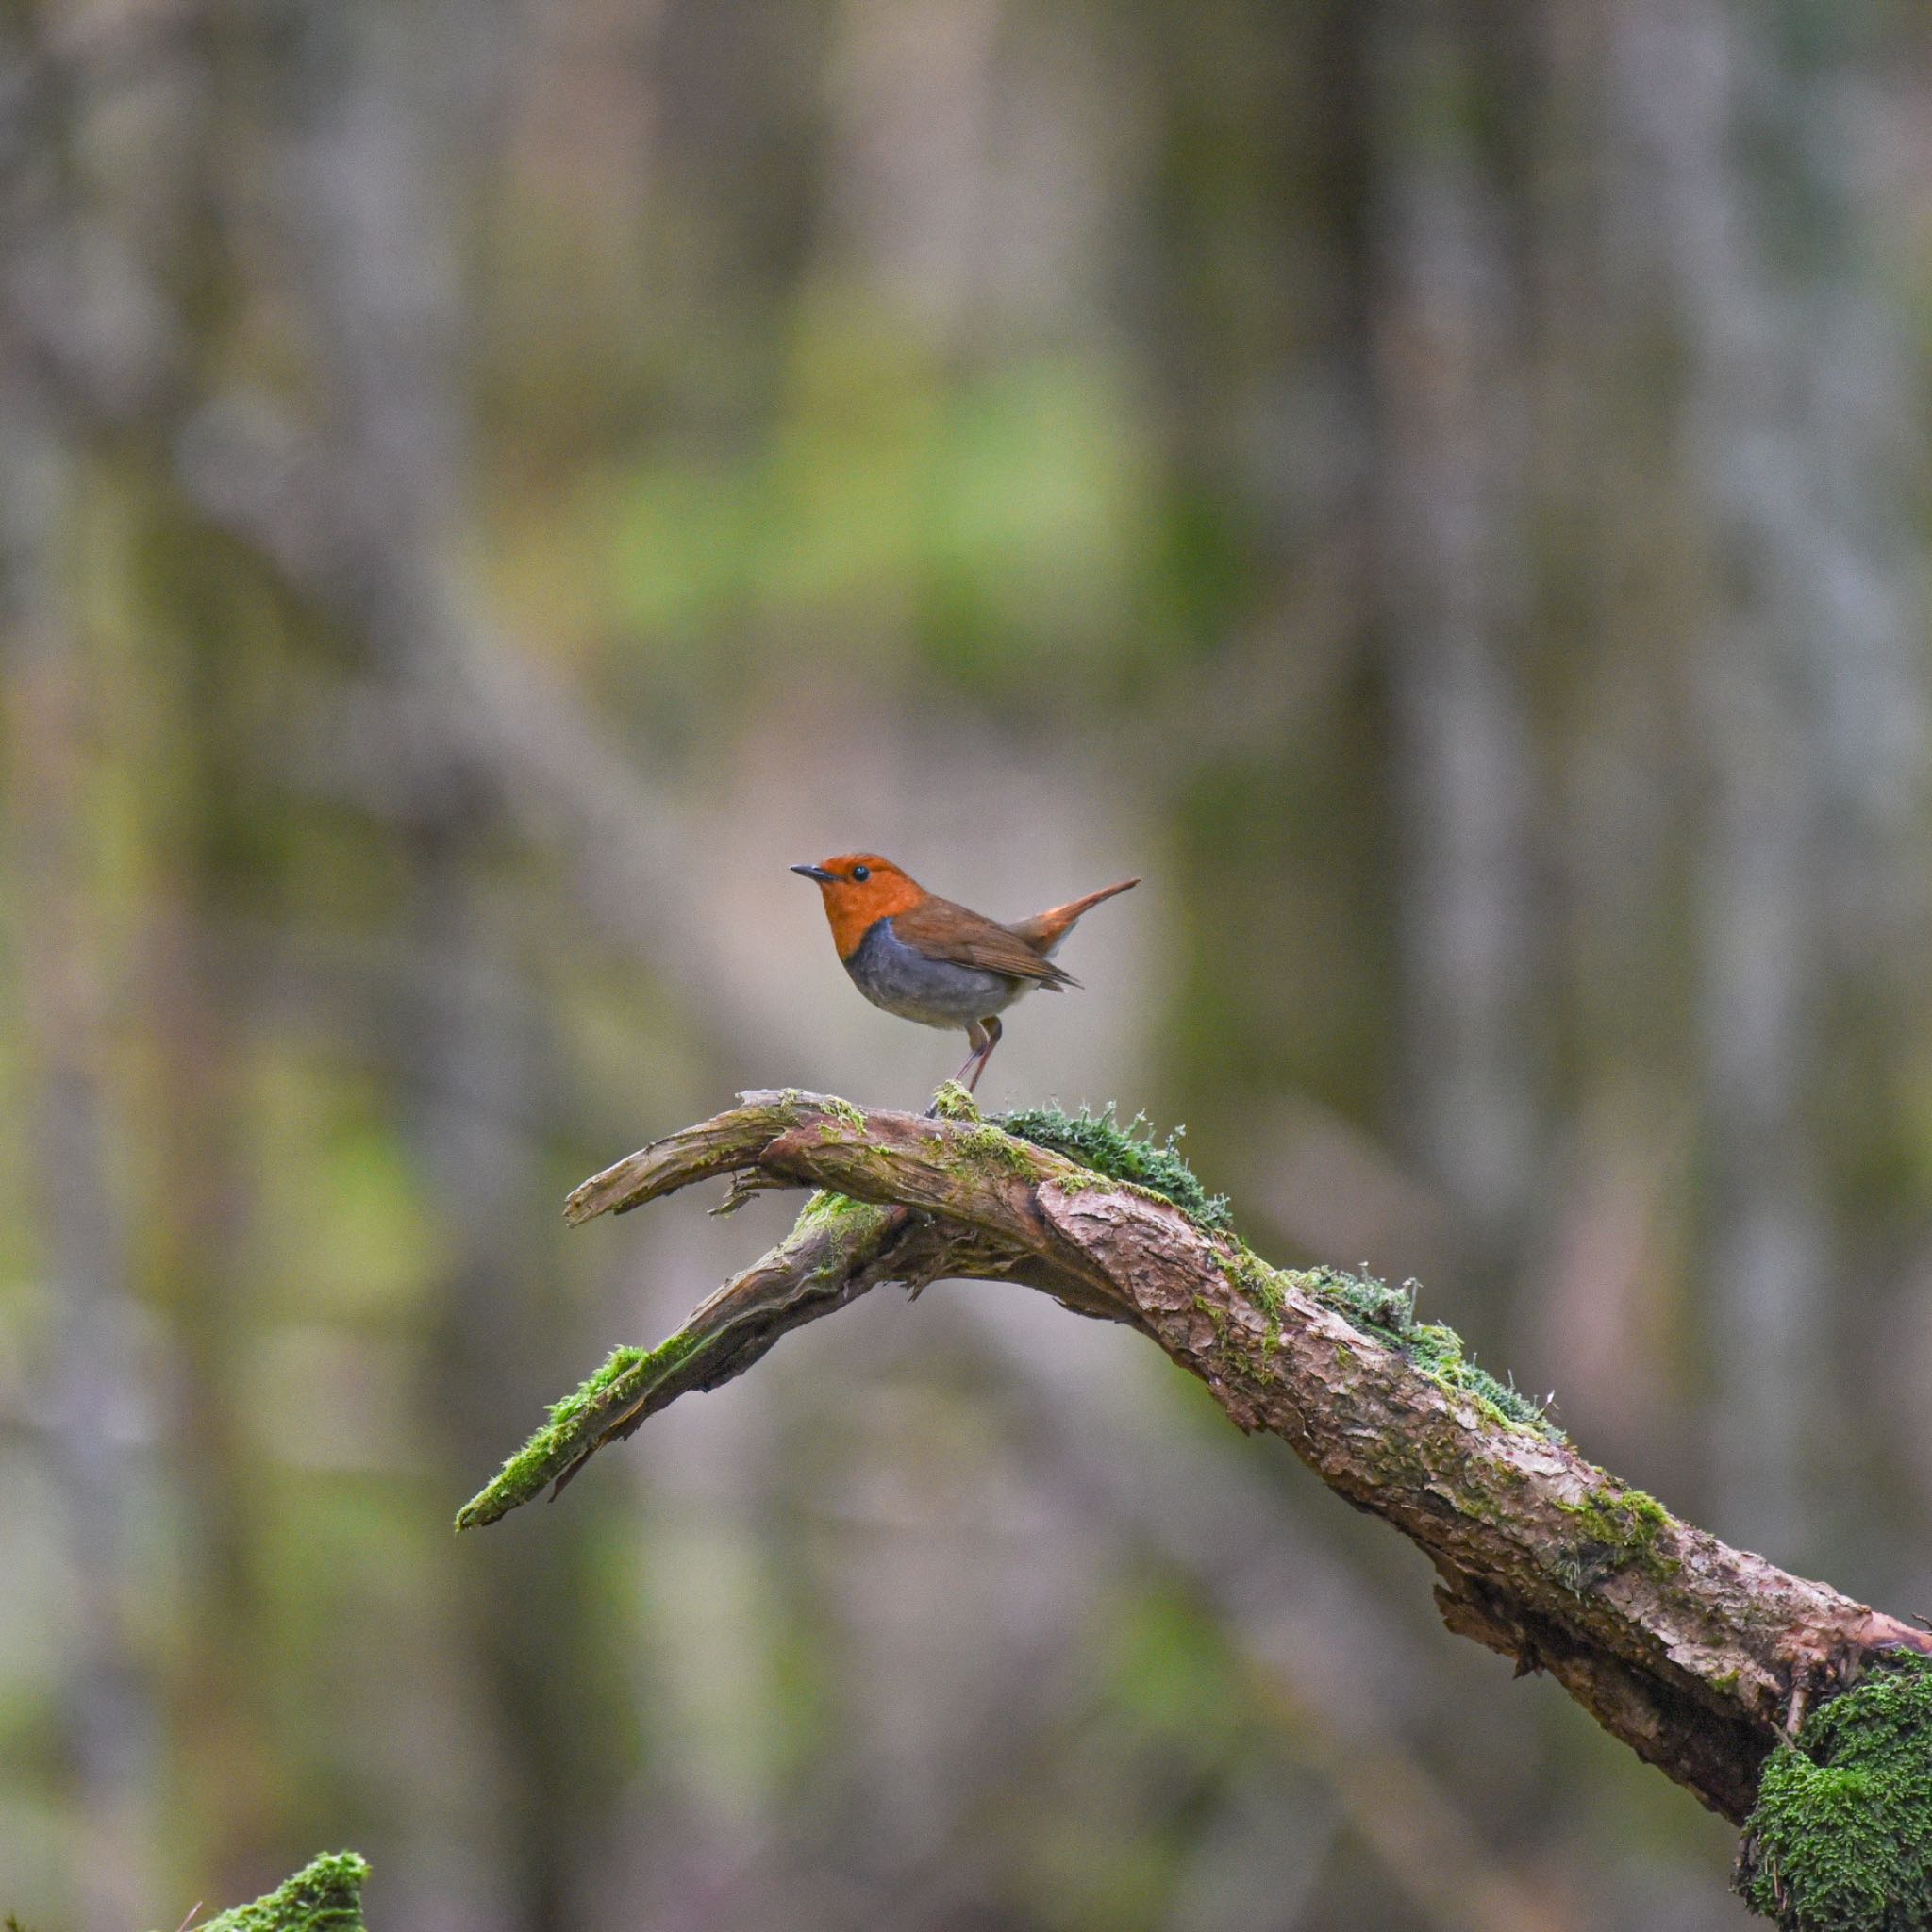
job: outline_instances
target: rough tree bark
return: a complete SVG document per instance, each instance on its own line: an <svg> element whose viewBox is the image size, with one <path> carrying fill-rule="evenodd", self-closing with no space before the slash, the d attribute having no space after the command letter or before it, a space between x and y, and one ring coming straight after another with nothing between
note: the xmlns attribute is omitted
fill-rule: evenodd
<svg viewBox="0 0 1932 1932"><path fill-rule="evenodd" d="M1127 1323L1200 1378L1238 1427L1278 1434L1330 1488L1408 1536L1438 1569L1437 1600L1449 1627L1554 1678L1608 1731L1734 1823L1750 1812L1763 1757L1815 1702L1849 1686L1884 1652L1932 1654L1932 1636L1697 1530L1593 1465L1546 1424L1511 1414L1459 1374L1460 1357L1446 1330L1411 1328L1406 1341L1372 1314L1365 1285L1324 1271L1280 1271L1167 1200L978 1120L958 1090L941 1090L947 1118L873 1110L797 1091L747 1093L737 1107L636 1153L576 1189L566 1210L578 1223L726 1174L738 1177L727 1208L749 1191L796 1185L821 1188L785 1241L721 1289L657 1350L621 1350L459 1515L459 1527L495 1521L685 1392L715 1387L749 1368L780 1336L892 1279L917 1290L942 1275L1017 1281L1047 1291L1074 1312Z"/></svg>

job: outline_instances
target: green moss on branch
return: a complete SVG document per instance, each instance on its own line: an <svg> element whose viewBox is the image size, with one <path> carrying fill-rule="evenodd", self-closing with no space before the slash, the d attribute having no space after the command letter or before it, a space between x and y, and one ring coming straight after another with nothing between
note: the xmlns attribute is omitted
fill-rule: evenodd
<svg viewBox="0 0 1932 1932"><path fill-rule="evenodd" d="M1210 1195L1177 1150L1180 1128L1158 1143L1144 1114L1139 1114L1123 1129L1113 1103L1097 1115L1086 1109L1071 1115L1058 1107L1018 1110L997 1117L994 1124L1010 1135L1046 1148L1106 1175L1168 1200L1202 1226L1222 1232L1232 1224L1226 1196Z"/></svg>
<svg viewBox="0 0 1932 1932"><path fill-rule="evenodd" d="M1358 1276L1327 1267L1290 1271L1275 1271L1242 1245L1231 1272L1239 1287L1257 1307L1276 1319L1285 1306L1284 1281L1337 1311L1357 1331L1403 1354L1417 1369L1442 1387L1472 1397L1488 1416L1513 1426L1532 1428L1552 1441L1562 1441L1562 1432L1549 1419L1542 1406L1472 1358L1460 1336L1446 1324L1417 1322L1415 1315L1416 1284L1409 1282L1397 1289L1371 1275Z"/></svg>
<svg viewBox="0 0 1932 1932"><path fill-rule="evenodd" d="M888 1210L828 1190L818 1190L808 1196L798 1216L799 1224L811 1224L827 1228L856 1231L874 1226Z"/></svg>
<svg viewBox="0 0 1932 1932"><path fill-rule="evenodd" d="M458 1530L491 1523L537 1495L574 1462L603 1416L614 1407L640 1399L684 1362L698 1344L700 1339L688 1328L679 1330L651 1350L621 1345L575 1391L551 1405L546 1422L504 1464L498 1474L458 1512L455 1524Z"/></svg>
<svg viewBox="0 0 1932 1932"><path fill-rule="evenodd" d="M1757 1807L1748 1822L1740 1858L1739 1889L1753 1909L1790 1932L1916 1932L1932 1924L1932 1661L1904 1657L1878 1669L1808 1716L1794 1746L1780 1746L1764 1764Z"/></svg>
<svg viewBox="0 0 1932 1932"><path fill-rule="evenodd" d="M1632 1557L1654 1558L1655 1541L1671 1521L1663 1507L1644 1491L1607 1484L1591 1491L1582 1503L1570 1507L1584 1535L1592 1541Z"/></svg>
<svg viewBox="0 0 1932 1932"><path fill-rule="evenodd" d="M763 1351L758 1334L786 1304L819 1297L819 1313L836 1306L839 1289L877 1255L900 1211L823 1190L808 1197L792 1230L778 1247L697 1308L684 1325L651 1350L620 1345L578 1389L551 1406L546 1421L456 1517L458 1530L489 1524L539 1495L547 1485L566 1483L589 1455L613 1436L628 1434L645 1415L680 1393L729 1379Z"/></svg>
<svg viewBox="0 0 1932 1932"><path fill-rule="evenodd" d="M1658 1552L1657 1540L1672 1520L1661 1505L1646 1492L1610 1481L1596 1487L1580 1503L1558 1505L1575 1520L1577 1535L1557 1553L1557 1574L1578 1595L1615 1573L1632 1568L1662 1580L1680 1568L1676 1560Z"/></svg>
<svg viewBox="0 0 1932 1932"><path fill-rule="evenodd" d="M934 1096L932 1110L935 1117L956 1122L976 1123L982 1118L971 1091L957 1080L950 1079L941 1083Z"/></svg>

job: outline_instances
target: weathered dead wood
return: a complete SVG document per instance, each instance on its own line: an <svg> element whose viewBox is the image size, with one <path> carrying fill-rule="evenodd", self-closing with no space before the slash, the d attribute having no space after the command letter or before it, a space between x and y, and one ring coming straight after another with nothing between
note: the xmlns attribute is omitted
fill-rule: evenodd
<svg viewBox="0 0 1932 1932"><path fill-rule="evenodd" d="M713 1387L743 1371L789 1329L830 1312L885 1279L919 1286L943 1275L1024 1281L1081 1313L1132 1324L1204 1382L1238 1427L1280 1435L1331 1489L1398 1528L1427 1554L1439 1574L1438 1603L1449 1627L1556 1679L1607 1729L1735 1823L1751 1809L1762 1757L1812 1703L1855 1680L1882 1651L1932 1652L1932 1636L1700 1531L1608 1474L1551 1431L1519 1422L1350 1319L1322 1275L1267 1269L1230 1236L1204 1229L1172 1204L976 1120L911 1116L791 1091L744 1094L739 1106L630 1156L575 1191L565 1211L575 1224L724 1174L822 1189L786 1241L712 1297L658 1350L622 1352L460 1516L462 1525L494 1521L685 1391Z"/></svg>

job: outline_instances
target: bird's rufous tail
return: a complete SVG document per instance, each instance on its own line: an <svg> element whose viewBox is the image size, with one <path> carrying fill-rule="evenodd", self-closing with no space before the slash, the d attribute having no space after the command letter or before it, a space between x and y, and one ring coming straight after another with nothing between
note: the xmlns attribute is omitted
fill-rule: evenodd
<svg viewBox="0 0 1932 1932"><path fill-rule="evenodd" d="M1096 905L1139 884L1139 877L1122 881L1027 918L1010 923L1008 929L1042 955L1050 954L1085 912Z"/></svg>

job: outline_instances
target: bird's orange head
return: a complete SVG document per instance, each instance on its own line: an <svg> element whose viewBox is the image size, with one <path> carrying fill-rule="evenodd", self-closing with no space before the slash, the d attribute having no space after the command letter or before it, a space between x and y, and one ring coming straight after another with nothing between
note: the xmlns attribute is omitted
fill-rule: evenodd
<svg viewBox="0 0 1932 1932"><path fill-rule="evenodd" d="M800 864L791 869L818 883L840 958L850 958L869 928L880 919L908 909L927 898L924 890L891 860L874 853L854 853L827 858L815 865Z"/></svg>

